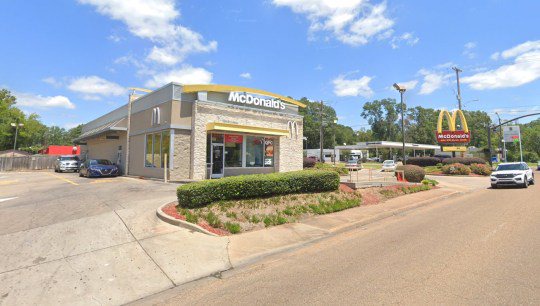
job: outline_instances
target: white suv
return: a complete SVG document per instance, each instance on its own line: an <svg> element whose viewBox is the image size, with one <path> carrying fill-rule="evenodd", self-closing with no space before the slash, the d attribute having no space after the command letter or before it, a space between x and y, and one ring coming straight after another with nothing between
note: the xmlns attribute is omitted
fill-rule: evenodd
<svg viewBox="0 0 540 306"><path fill-rule="evenodd" d="M496 188L502 185L515 185L527 188L529 184L534 184L534 174L531 168L525 163L519 162L513 163L502 163L498 165L496 170L491 175L491 184L492 188Z"/></svg>

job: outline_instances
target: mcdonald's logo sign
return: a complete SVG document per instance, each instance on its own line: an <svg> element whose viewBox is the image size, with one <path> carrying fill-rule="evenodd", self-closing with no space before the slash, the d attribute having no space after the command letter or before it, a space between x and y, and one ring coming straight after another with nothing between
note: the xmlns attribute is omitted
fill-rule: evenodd
<svg viewBox="0 0 540 306"><path fill-rule="evenodd" d="M436 136L438 144L460 144L469 143L471 138L471 134L468 127L464 114L461 110L457 110L450 114L447 110L442 110L439 114L437 126ZM458 116L459 116L462 127L461 130L456 130L456 123ZM449 130L443 130L443 121L446 117L449 126Z"/></svg>

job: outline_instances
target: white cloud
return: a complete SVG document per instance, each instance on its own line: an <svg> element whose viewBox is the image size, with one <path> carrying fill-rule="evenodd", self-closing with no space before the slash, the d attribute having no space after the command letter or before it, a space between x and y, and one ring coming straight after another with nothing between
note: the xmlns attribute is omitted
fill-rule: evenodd
<svg viewBox="0 0 540 306"><path fill-rule="evenodd" d="M241 77L247 79L251 79L252 77L250 73L248 72L243 72L245 73L241 73L240 76Z"/></svg>
<svg viewBox="0 0 540 306"><path fill-rule="evenodd" d="M448 83L450 78L451 78L452 74L446 74L440 71L433 71L425 69L421 69L418 73L423 77L423 81L420 89L419 94L424 95L430 94Z"/></svg>
<svg viewBox="0 0 540 306"><path fill-rule="evenodd" d="M373 90L368 86L372 78L367 76L364 76L358 79L345 79L345 75L340 75L332 81L334 88L334 94L341 97L346 96L361 96L367 98L371 97L373 94Z"/></svg>
<svg viewBox="0 0 540 306"><path fill-rule="evenodd" d="M115 34L111 34L106 38L116 43L120 42L120 41L124 40L124 38L120 36Z"/></svg>
<svg viewBox="0 0 540 306"><path fill-rule="evenodd" d="M68 129L68 130L76 127L81 124L83 123L65 123L63 127L66 129Z"/></svg>
<svg viewBox="0 0 540 306"><path fill-rule="evenodd" d="M87 100L98 100L102 97L111 96L118 96L122 95L126 93L126 89L118 84L104 79L97 76L84 76L72 80L68 85L67 88L72 91L83 94L83 98Z"/></svg>
<svg viewBox="0 0 540 306"><path fill-rule="evenodd" d="M163 73L154 74L151 79L146 82L145 85L146 86L154 88L159 87L171 82L176 82L182 84L207 84L211 83L213 75L212 73L203 68L199 68L188 66L183 66L182 68L176 69L171 70Z"/></svg>
<svg viewBox="0 0 540 306"><path fill-rule="evenodd" d="M53 77L47 77L41 80L43 81L43 82L51 85L55 87L60 87L62 86L62 82Z"/></svg>
<svg viewBox="0 0 540 306"><path fill-rule="evenodd" d="M507 59L514 58L513 63L506 64L494 69L479 73L463 78L462 82L469 85L472 89L480 90L516 87L532 82L540 78L540 47L540 41L529 41L502 52L497 52L492 55L492 59Z"/></svg>
<svg viewBox="0 0 540 306"><path fill-rule="evenodd" d="M85 4L93 5L100 14L122 22L127 25L129 31L134 35L141 38L150 40L155 44L147 58L150 61L165 65L173 65L183 61L189 53L209 52L217 49L217 42L213 41L205 43L202 35L184 26L176 24L175 20L180 16L180 12L176 9L174 0L132 0L128 1L122 0L78 0L80 3Z"/></svg>
<svg viewBox="0 0 540 306"><path fill-rule="evenodd" d="M17 105L25 107L36 108L58 108L75 109L75 106L67 97L59 95L55 96L45 96L37 95L26 93L13 93L17 98Z"/></svg>
<svg viewBox="0 0 540 306"><path fill-rule="evenodd" d="M386 2L374 5L365 0L350 0L346 1L324 0L273 0L274 6L285 6L291 8L292 11L298 14L306 15L310 23L309 33L312 35L319 31L324 31L329 32L334 35L336 39L346 44L353 45L364 45L373 37L382 34L381 38L393 27L394 21L386 16Z"/></svg>
<svg viewBox="0 0 540 306"><path fill-rule="evenodd" d="M418 81L419 80L410 80L412 81L402 82L398 82L397 84L401 87L406 89L407 90L412 90L417 87ZM393 87L389 87L393 90L395 89Z"/></svg>
<svg viewBox="0 0 540 306"><path fill-rule="evenodd" d="M419 38L414 35L413 33L407 32L399 36L394 36L390 42L392 49L397 49L402 42L410 46L413 46L419 42Z"/></svg>
<svg viewBox="0 0 540 306"><path fill-rule="evenodd" d="M476 42L469 42L464 45L464 50L462 54L468 58L470 59L474 59L476 57L476 53L474 51L477 45Z"/></svg>

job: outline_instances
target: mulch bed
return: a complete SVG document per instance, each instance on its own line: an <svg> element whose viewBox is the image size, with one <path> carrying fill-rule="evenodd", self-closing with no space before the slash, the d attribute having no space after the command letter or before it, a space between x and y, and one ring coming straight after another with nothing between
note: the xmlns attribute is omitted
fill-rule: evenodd
<svg viewBox="0 0 540 306"><path fill-rule="evenodd" d="M176 206L179 203L175 201L168 204L162 208L162 211L169 216L179 220L186 221L186 217L178 213ZM199 221L197 225L210 232L220 236L225 236L230 235L230 233L222 229L218 229L211 226L205 221L203 220L204 221Z"/></svg>

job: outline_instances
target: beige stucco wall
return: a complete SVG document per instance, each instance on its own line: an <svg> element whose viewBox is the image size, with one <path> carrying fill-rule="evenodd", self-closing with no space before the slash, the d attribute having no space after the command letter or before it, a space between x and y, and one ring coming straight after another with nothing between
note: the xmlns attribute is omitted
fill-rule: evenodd
<svg viewBox="0 0 540 306"><path fill-rule="evenodd" d="M292 120L297 122L298 128L298 137L289 138L284 136L276 137L277 144L274 149L276 154L275 165L275 171L280 172L298 170L302 170L302 138L303 132L302 117L285 114L274 114L253 109L230 107L197 101L193 107L193 114L191 148L192 164L190 178L195 179L206 179L206 150L207 124L213 122L220 122L287 130L288 126L288 122Z"/></svg>
<svg viewBox="0 0 540 306"><path fill-rule="evenodd" d="M119 136L119 139L106 139L105 135L87 140L86 145L83 152L80 152L84 157L85 153L88 159L107 159L114 163L118 163L117 158L118 148L120 146L122 146L122 156L119 164L118 164L120 169L123 173L125 165L126 149L126 132L120 131L107 133L110 135L115 135Z"/></svg>
<svg viewBox="0 0 540 306"><path fill-rule="evenodd" d="M191 126L192 108L193 102L188 102L172 101L171 106L171 124L175 125L186 126Z"/></svg>
<svg viewBox="0 0 540 306"><path fill-rule="evenodd" d="M170 168L170 180L177 181L191 178L190 177L191 157L190 143L191 141L191 130L174 130L174 140L173 165L171 170Z"/></svg>
<svg viewBox="0 0 540 306"><path fill-rule="evenodd" d="M150 128L160 129L171 124L171 108L172 102L167 102L157 106L160 110L160 118L161 116L160 124L152 126L152 121L153 107L136 113L133 113L131 117L131 135L138 134L145 131Z"/></svg>

